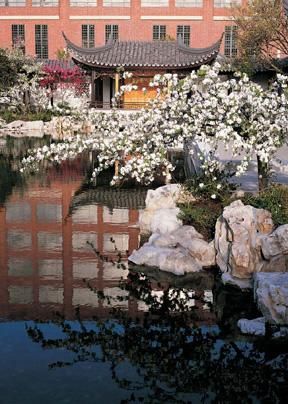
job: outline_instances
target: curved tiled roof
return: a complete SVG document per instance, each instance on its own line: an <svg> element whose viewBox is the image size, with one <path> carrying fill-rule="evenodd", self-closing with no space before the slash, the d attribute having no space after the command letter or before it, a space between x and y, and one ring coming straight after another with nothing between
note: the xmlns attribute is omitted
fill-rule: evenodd
<svg viewBox="0 0 288 404"><path fill-rule="evenodd" d="M104 46L93 48L82 48L74 44L63 34L67 44L68 49L72 52L72 56L75 62L88 66L102 68L115 68L121 66L128 68L185 68L196 67L214 60L218 54L222 38L210 47L204 48L191 48L178 41L156 41L150 42L128 41L122 42L114 41L110 41Z"/></svg>

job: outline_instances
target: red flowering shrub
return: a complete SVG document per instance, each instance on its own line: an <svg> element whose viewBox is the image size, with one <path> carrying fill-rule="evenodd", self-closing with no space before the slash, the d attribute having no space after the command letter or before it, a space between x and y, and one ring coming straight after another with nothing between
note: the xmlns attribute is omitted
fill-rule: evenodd
<svg viewBox="0 0 288 404"><path fill-rule="evenodd" d="M82 95L86 91L87 87L87 82L85 74L81 69L77 66L66 68L60 66L54 67L44 66L42 70L44 74L43 78L40 81L40 86L52 89L63 88L70 88L74 89L77 95Z"/></svg>

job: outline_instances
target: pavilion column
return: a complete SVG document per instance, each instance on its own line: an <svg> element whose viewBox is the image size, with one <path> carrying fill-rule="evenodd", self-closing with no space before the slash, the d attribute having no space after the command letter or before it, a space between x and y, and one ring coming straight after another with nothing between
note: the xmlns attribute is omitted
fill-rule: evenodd
<svg viewBox="0 0 288 404"><path fill-rule="evenodd" d="M115 83L115 94L118 94L119 92L119 84L120 78L119 73L116 72L114 77ZM116 103L119 108L120 106L120 99L119 96Z"/></svg>
<svg viewBox="0 0 288 404"><path fill-rule="evenodd" d="M91 75L91 106L96 106L96 101L95 84L96 75L95 71L92 70Z"/></svg>
<svg viewBox="0 0 288 404"><path fill-rule="evenodd" d="M118 93L119 91L119 73L115 73L115 93Z"/></svg>

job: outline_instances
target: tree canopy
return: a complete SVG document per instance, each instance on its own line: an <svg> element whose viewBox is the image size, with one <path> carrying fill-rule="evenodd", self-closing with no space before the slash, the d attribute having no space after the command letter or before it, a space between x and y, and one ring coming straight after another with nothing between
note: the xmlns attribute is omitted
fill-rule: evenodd
<svg viewBox="0 0 288 404"><path fill-rule="evenodd" d="M10 58L6 50L0 48L0 68L1 72L0 79L0 92L14 85L17 79L17 73L16 66Z"/></svg>
<svg viewBox="0 0 288 404"><path fill-rule="evenodd" d="M221 65L216 64L212 67L204 66L183 79L174 74L156 75L150 85L157 89L158 95L152 102L149 108L131 116L123 115L121 111L115 110L108 114L101 114L93 110L87 111L85 116L81 110L80 118L93 123L94 129L87 136L73 136L50 146L33 150L27 158L23 160L24 166L22 171L38 169L40 163L46 160L56 163L75 157L86 150L97 152L97 164L92 176L96 177L103 170L113 166L118 167L110 185L120 184L128 179L140 184L148 185L160 177L170 179L173 166L168 160L167 149L191 140L196 144L205 145L205 150L198 153L203 173L209 175L218 171L221 165L216 155L222 146L231 151L231 155L242 159L235 169L238 176L246 171L251 160L257 156L261 179L278 148L287 142L288 132L288 109L287 76L278 75L276 81L266 90L249 80L248 75L239 73L229 80L223 81L220 72ZM121 91L133 91L134 85L121 86Z"/></svg>
<svg viewBox="0 0 288 404"><path fill-rule="evenodd" d="M288 20L287 16L288 8L288 2L280 0L251 0L244 6L234 8L234 12L235 22L238 27L238 31L237 36L240 62L245 65L251 68L253 64L265 63L274 64L275 59L285 55L288 56Z"/></svg>

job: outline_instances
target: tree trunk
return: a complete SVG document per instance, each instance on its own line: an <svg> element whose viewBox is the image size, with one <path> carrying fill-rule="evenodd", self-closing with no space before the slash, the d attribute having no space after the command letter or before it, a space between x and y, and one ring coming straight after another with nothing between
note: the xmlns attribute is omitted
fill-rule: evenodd
<svg viewBox="0 0 288 404"><path fill-rule="evenodd" d="M258 156L257 157L258 175L258 184L259 192L261 192L263 191L268 187L269 183L269 174L268 176L269 167L268 163L265 163L260 160Z"/></svg>
<svg viewBox="0 0 288 404"><path fill-rule="evenodd" d="M23 96L24 100L25 110L28 111L30 110L30 91L28 90L24 90L24 98Z"/></svg>

